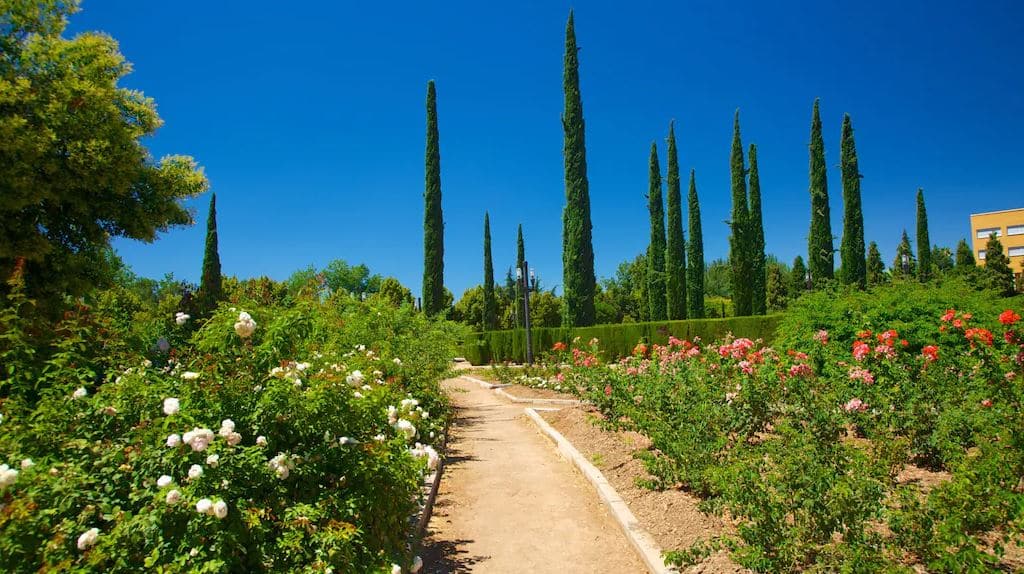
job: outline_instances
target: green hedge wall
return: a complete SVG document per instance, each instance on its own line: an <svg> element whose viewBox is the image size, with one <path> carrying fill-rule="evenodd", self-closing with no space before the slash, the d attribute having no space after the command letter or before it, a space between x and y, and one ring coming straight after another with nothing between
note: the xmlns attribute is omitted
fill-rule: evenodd
<svg viewBox="0 0 1024 574"><path fill-rule="evenodd" d="M718 339L730 332L736 336L764 340L766 344L773 342L776 329L784 315L777 315L637 323L612 324L572 329L566 328L542 328L532 329L533 347L536 356L551 349L557 341L569 342L578 335L584 343L595 337L601 341L601 347L609 360L629 355L638 342L666 344L670 335L687 341L699 336L704 342ZM475 365L506 362L525 362L525 337L522 329L473 333L461 346L462 356Z"/></svg>

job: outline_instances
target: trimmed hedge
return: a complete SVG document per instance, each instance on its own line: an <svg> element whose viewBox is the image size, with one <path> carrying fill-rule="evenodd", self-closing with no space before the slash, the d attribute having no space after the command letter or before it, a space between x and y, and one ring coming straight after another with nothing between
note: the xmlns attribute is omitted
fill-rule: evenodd
<svg viewBox="0 0 1024 574"><path fill-rule="evenodd" d="M637 342L667 344L670 335L687 341L699 336L704 342L718 339L730 332L737 336L763 340L767 344L771 343L783 315L776 315L636 323L612 324L578 328L532 328L532 335L535 357L551 349L556 342L561 341L568 343L578 336L584 344L592 338L598 338L608 360L630 355ZM461 346L462 356L475 365L499 362L525 362L525 335L522 329L473 333Z"/></svg>

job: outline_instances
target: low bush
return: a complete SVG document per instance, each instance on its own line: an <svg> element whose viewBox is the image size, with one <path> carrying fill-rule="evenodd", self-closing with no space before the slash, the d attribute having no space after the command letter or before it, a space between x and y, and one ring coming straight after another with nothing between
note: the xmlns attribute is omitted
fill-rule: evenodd
<svg viewBox="0 0 1024 574"><path fill-rule="evenodd" d="M551 349L557 342L568 342L576 338L586 342L596 338L601 342L602 351L613 359L629 355L638 342L665 344L671 338L712 340L730 333L740 336L771 341L782 315L763 316L616 324L574 328L540 328L531 330L534 353L539 356L541 352ZM475 333L465 338L459 352L474 365L507 362L524 362L526 358L525 335L523 329Z"/></svg>
<svg viewBox="0 0 1024 574"><path fill-rule="evenodd" d="M458 332L448 323L429 321L411 309L362 303L342 294L323 302L303 299L287 307L240 303L226 304L194 331L194 319L166 318L161 340L134 346L140 332L123 337L114 320L83 306L68 312L42 347L25 312L31 305L15 292L0 314L0 359L5 367L0 383L0 570L11 573L50 570L133 572L143 569L167 572L391 572L393 563L408 570L415 562L409 551L410 515L415 511L423 474L437 463L434 447L446 425L448 407L437 381L447 370Z"/></svg>
<svg viewBox="0 0 1024 574"><path fill-rule="evenodd" d="M736 524L735 534L709 539L667 557L676 564L692 563L716 549L729 548L738 562L758 572L842 572L983 571L1014 566L1002 560L1009 543L1021 544L1024 527L1024 418L1024 336L1019 309L981 315L949 309L905 323L907 334L876 322L850 325L852 344L821 328L802 335L789 324L796 347L782 352L749 339L729 337L710 345L671 338L666 345L637 345L628 358L607 362L596 342L563 350L564 382L603 412L605 424L640 431L652 439L653 449L640 455L653 477L652 488L681 487L701 497L704 510L728 514ZM928 487L900 477L907 470L933 477Z"/></svg>

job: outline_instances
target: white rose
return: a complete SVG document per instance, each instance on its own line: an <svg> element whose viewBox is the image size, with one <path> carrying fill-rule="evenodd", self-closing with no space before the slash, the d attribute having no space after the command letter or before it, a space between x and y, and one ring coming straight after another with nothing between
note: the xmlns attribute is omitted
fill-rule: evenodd
<svg viewBox="0 0 1024 574"><path fill-rule="evenodd" d="M222 437L225 437L235 430L235 423L230 419L223 420L220 428L219 433Z"/></svg>
<svg viewBox="0 0 1024 574"><path fill-rule="evenodd" d="M170 416L176 414L180 409L180 404L179 399L171 397L173 398L165 398L163 402L163 411L166 415Z"/></svg>
<svg viewBox="0 0 1024 574"><path fill-rule="evenodd" d="M182 441L181 436L175 433L168 436L166 442L166 447L176 447L180 445Z"/></svg>
<svg viewBox="0 0 1024 574"><path fill-rule="evenodd" d="M402 570L400 566L397 564L392 564L391 573L392 574L401 574Z"/></svg>
<svg viewBox="0 0 1024 574"><path fill-rule="evenodd" d="M242 439L242 434L235 432L230 432L226 438L226 442L231 446L235 446L239 444Z"/></svg>
<svg viewBox="0 0 1024 574"><path fill-rule="evenodd" d="M226 503L222 500L218 500L213 506L213 514L219 519L223 519L227 516L228 512L228 508Z"/></svg>
<svg viewBox="0 0 1024 574"><path fill-rule="evenodd" d="M396 430L401 433L405 436L406 440L410 440L416 437L416 430L412 423L404 419L399 419L395 426Z"/></svg>
<svg viewBox="0 0 1024 574"><path fill-rule="evenodd" d="M34 462L29 458L28 458L21 460L21 468L24 470L34 466Z"/></svg>
<svg viewBox="0 0 1024 574"><path fill-rule="evenodd" d="M188 472L188 476L190 480L197 479L203 475L203 468L197 464L193 464L190 468Z"/></svg>
<svg viewBox="0 0 1024 574"><path fill-rule="evenodd" d="M6 464L2 464L0 467L0 488L4 488L13 484L16 480L19 473L17 470L12 469Z"/></svg>
<svg viewBox="0 0 1024 574"><path fill-rule="evenodd" d="M364 375L359 370L355 370L346 377L346 382L354 386L358 386L362 385L365 379Z"/></svg>
<svg viewBox="0 0 1024 574"><path fill-rule="evenodd" d="M266 447L268 443L266 437L261 435L256 438L256 445L262 447Z"/></svg>
<svg viewBox="0 0 1024 574"><path fill-rule="evenodd" d="M99 528L91 528L79 536L77 543L78 549L83 551L95 545L99 534Z"/></svg>
<svg viewBox="0 0 1024 574"><path fill-rule="evenodd" d="M193 380L198 379L200 375L198 372L187 371L181 374L181 378L185 380Z"/></svg>
<svg viewBox="0 0 1024 574"><path fill-rule="evenodd" d="M168 475L163 475L158 478L157 482L157 486L161 488L165 487L171 484L174 480Z"/></svg>
<svg viewBox="0 0 1024 574"><path fill-rule="evenodd" d="M80 387L74 391L72 395L73 398L76 399L82 398L88 395L88 391L83 387Z"/></svg>
<svg viewBox="0 0 1024 574"><path fill-rule="evenodd" d="M219 455L215 454L212 454L207 457L206 461L207 465L212 468L216 468L219 464Z"/></svg>
<svg viewBox="0 0 1024 574"><path fill-rule="evenodd" d="M196 507L196 511L201 514L209 514L212 512L213 502L208 498L203 498L197 502Z"/></svg>
<svg viewBox="0 0 1024 574"><path fill-rule="evenodd" d="M167 493L165 501L169 505L176 505L181 499L182 495L180 491L176 489L173 489Z"/></svg>

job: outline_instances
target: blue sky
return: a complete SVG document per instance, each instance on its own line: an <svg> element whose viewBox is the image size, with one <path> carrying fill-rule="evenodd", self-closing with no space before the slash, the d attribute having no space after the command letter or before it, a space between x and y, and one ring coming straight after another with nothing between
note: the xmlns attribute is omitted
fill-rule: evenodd
<svg viewBox="0 0 1024 574"><path fill-rule="evenodd" d="M585 118L597 275L603 277L647 247L646 197L649 144L657 139L665 168L664 141L669 121L675 119L682 170L696 168L707 260L726 256L729 206L729 154L733 111L739 107L744 141L758 144L767 249L787 261L805 252L809 217L807 148L812 101L821 97L833 230L838 248L842 213L838 142L843 112L852 114L860 160L866 233L889 263L904 227L913 235L915 190L924 187L933 243L950 246L969 234L969 213L1024 206L1024 179L1017 142L1024 129L1024 4L1010 0L969 3L950 1L773 2L696 0L676 2L325 2L292 9L279 2L85 0L69 31L101 30L115 37L136 70L122 82L155 98L166 125L147 143L156 157L175 152L193 155L204 167L218 196L221 258L225 274L284 278L297 268L341 258L396 278L419 293L422 274L422 208L426 81L437 81L446 244L446 284L457 296L482 278L482 218L489 209L497 276L514 261L516 224L523 223L528 258L548 288L561 284L561 214L564 202L561 124L564 27L570 6L575 8ZM173 230L153 244L117 241L118 252L142 275L160 278L166 271L195 282L200 273L208 195L194 201L197 225Z"/></svg>

